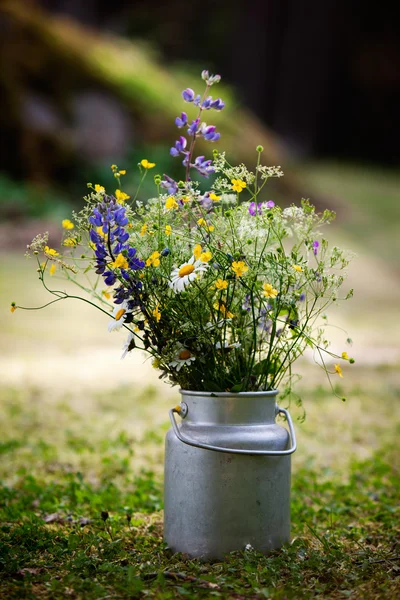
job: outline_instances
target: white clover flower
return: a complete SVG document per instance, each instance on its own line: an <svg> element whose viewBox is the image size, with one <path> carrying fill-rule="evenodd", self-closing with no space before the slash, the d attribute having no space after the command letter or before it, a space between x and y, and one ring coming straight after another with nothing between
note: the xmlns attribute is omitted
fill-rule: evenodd
<svg viewBox="0 0 400 600"><path fill-rule="evenodd" d="M128 335L127 339L123 347L123 353L121 357L121 359L124 359L128 352L129 352L135 347L134 343L132 346L131 343L133 339L134 341L134 335L131 331Z"/></svg>
<svg viewBox="0 0 400 600"><path fill-rule="evenodd" d="M185 287L189 285L193 281L202 275L208 269L208 264L200 260L196 260L193 255L188 262L184 263L179 267L174 269L171 273L171 279L168 286L173 289L177 293L184 291Z"/></svg>
<svg viewBox="0 0 400 600"><path fill-rule="evenodd" d="M118 330L122 327L126 319L128 314L132 313L132 309L128 309L128 303L129 302L125 301L121 304L115 306L112 314L114 319L109 322L108 327L108 331L110 332Z"/></svg>
<svg viewBox="0 0 400 600"><path fill-rule="evenodd" d="M189 365L197 359L191 352L191 351L183 346L181 346L178 350L173 360L169 364L169 366L175 368L179 372L183 365Z"/></svg>

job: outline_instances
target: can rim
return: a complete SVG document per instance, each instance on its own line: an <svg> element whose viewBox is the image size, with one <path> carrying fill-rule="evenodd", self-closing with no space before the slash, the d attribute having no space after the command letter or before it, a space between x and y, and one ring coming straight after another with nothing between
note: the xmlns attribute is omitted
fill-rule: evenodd
<svg viewBox="0 0 400 600"><path fill-rule="evenodd" d="M261 397L274 397L278 395L279 391L275 389L274 390L239 392L217 392L195 391L189 390L179 389L179 391L182 395L199 397L199 396L212 398L216 397L227 398L238 398Z"/></svg>

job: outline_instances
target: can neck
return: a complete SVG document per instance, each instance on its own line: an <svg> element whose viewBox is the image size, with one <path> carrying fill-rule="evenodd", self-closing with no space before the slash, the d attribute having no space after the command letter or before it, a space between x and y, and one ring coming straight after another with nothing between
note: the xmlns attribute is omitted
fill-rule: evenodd
<svg viewBox="0 0 400 600"><path fill-rule="evenodd" d="M275 422L276 410L276 401L277 391L257 392L248 392L235 394L221 393L189 392L191 391L180 390L182 397L182 401L187 405L187 414L184 420L186 423L199 424L230 425L247 425L251 424L256 425L266 424Z"/></svg>

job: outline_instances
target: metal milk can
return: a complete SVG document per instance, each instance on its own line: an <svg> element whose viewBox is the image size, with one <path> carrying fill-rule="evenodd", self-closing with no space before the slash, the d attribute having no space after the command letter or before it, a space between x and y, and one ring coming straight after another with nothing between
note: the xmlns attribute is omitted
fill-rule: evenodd
<svg viewBox="0 0 400 600"><path fill-rule="evenodd" d="M164 540L173 551L186 553L192 557L217 560L233 550L242 550L249 544L258 551L266 553L279 547L290 540L290 485L291 455L297 448L292 420L288 411L276 405L277 391L232 393L210 393L181 390L182 398L180 406L170 410L172 427L166 435L164 509ZM290 433L274 420L279 412L286 416ZM178 425L174 414L178 413L182 420Z"/></svg>

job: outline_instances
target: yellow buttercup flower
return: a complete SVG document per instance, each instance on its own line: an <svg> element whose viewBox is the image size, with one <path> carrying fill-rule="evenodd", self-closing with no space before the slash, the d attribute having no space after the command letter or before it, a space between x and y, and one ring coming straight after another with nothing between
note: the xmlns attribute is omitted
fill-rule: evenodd
<svg viewBox="0 0 400 600"><path fill-rule="evenodd" d="M297 265L292 265L292 268L298 272L301 272L299 273L303 272L303 268L301 266Z"/></svg>
<svg viewBox="0 0 400 600"><path fill-rule="evenodd" d="M339 376L339 377L343 378L342 370L339 364L335 364L334 367L336 372Z"/></svg>
<svg viewBox="0 0 400 600"><path fill-rule="evenodd" d="M197 222L197 223L199 226L203 226L208 232L212 232L215 228L213 225L208 224L204 218L200 218Z"/></svg>
<svg viewBox="0 0 400 600"><path fill-rule="evenodd" d="M275 289L273 287L270 283L264 283L263 286L263 295L267 298L276 298L277 294L278 296L278 291Z"/></svg>
<svg viewBox="0 0 400 600"><path fill-rule="evenodd" d="M248 271L248 266L243 262L245 261L234 261L231 267L237 277L241 277L244 273Z"/></svg>
<svg viewBox="0 0 400 600"><path fill-rule="evenodd" d="M159 310L159 306L157 305L155 309L152 312L152 316L155 318L157 322L159 322L161 318L161 314Z"/></svg>
<svg viewBox="0 0 400 600"><path fill-rule="evenodd" d="M146 169L150 169L156 166L156 164L154 163L149 162L147 159L142 159L140 163L142 167Z"/></svg>
<svg viewBox="0 0 400 600"><path fill-rule="evenodd" d="M202 248L200 244L198 244L194 247L193 252L193 254L197 261L199 259L202 252Z"/></svg>
<svg viewBox="0 0 400 600"><path fill-rule="evenodd" d="M103 236L101 237L105 238L107 234L104 233L103 228L102 226L98 226L97 228L96 226L96 231L98 235Z"/></svg>
<svg viewBox="0 0 400 600"><path fill-rule="evenodd" d="M72 229L74 228L74 224L68 219L64 219L63 221L62 219L62 227L67 230Z"/></svg>
<svg viewBox="0 0 400 600"><path fill-rule="evenodd" d="M166 225L165 228L165 234L169 236L170 234L171 236L172 231L172 227L170 225Z"/></svg>
<svg viewBox="0 0 400 600"><path fill-rule="evenodd" d="M178 204L173 196L168 197L165 204L165 207L167 210L176 209L178 208Z"/></svg>
<svg viewBox="0 0 400 600"><path fill-rule="evenodd" d="M246 188L247 183L239 179L232 179L231 181L233 190L239 193L242 192L243 189Z"/></svg>
<svg viewBox="0 0 400 600"><path fill-rule="evenodd" d="M94 188L96 193L100 193L103 194L105 193L105 189L104 186L98 185L100 184L95 184Z"/></svg>
<svg viewBox="0 0 400 600"><path fill-rule="evenodd" d="M53 276L56 270L56 265L54 264L52 264L49 270L50 277L51 276Z"/></svg>
<svg viewBox="0 0 400 600"><path fill-rule="evenodd" d="M154 251L146 261L146 266L152 266L157 267L160 265L160 261L159 257L161 256L159 252L158 251Z"/></svg>
<svg viewBox="0 0 400 600"><path fill-rule="evenodd" d="M108 301L111 297L111 294L106 290L102 290L102 294Z"/></svg>
<svg viewBox="0 0 400 600"><path fill-rule="evenodd" d="M216 202L219 201L220 201L221 197L222 196L218 196L214 193L210 193L209 197L210 197L211 200Z"/></svg>
<svg viewBox="0 0 400 600"><path fill-rule="evenodd" d="M55 256L59 256L59 254L55 249L49 248L50 247L46 245L44 249L44 253L50 256L57 257Z"/></svg>
<svg viewBox="0 0 400 600"><path fill-rule="evenodd" d="M220 312L223 317L227 319L231 319L234 318L234 314L233 314L228 310L224 301L220 300L220 301L214 303L213 306L216 310Z"/></svg>
<svg viewBox="0 0 400 600"><path fill-rule="evenodd" d="M130 196L118 189L115 192L115 196L117 201L119 204L123 204L124 201L129 199L130 197Z"/></svg>
<svg viewBox="0 0 400 600"><path fill-rule="evenodd" d="M129 267L129 265L127 259L121 254L123 253L119 253L117 257L114 262L110 263L113 268L121 268L128 269Z"/></svg>
<svg viewBox="0 0 400 600"><path fill-rule="evenodd" d="M147 232L148 226L146 223L144 223L141 228L140 232L140 236L145 236L146 232Z"/></svg>
<svg viewBox="0 0 400 600"><path fill-rule="evenodd" d="M119 175L124 175L126 174L126 170L124 169L123 169L119 171Z"/></svg>
<svg viewBox="0 0 400 600"><path fill-rule="evenodd" d="M228 285L228 281L220 279L218 279L215 284L215 287L219 290L227 289Z"/></svg>
<svg viewBox="0 0 400 600"><path fill-rule="evenodd" d="M208 251L201 253L200 258L199 256L200 261L204 262L208 262L210 261L212 257L212 253Z"/></svg>
<svg viewBox="0 0 400 600"><path fill-rule="evenodd" d="M62 245L66 247L75 247L77 244L77 240L73 238L67 238L63 241Z"/></svg>
<svg viewBox="0 0 400 600"><path fill-rule="evenodd" d="M348 356L347 352L342 352L342 356L341 354L342 359L347 360L349 360L349 356Z"/></svg>
<svg viewBox="0 0 400 600"><path fill-rule="evenodd" d="M189 203L191 200L192 199L188 196L183 196L181 199L182 202L185 203Z"/></svg>

